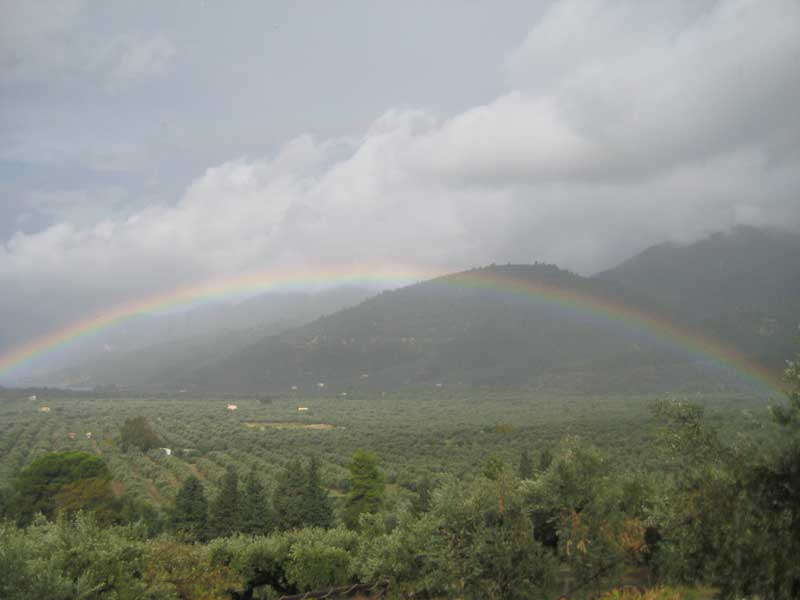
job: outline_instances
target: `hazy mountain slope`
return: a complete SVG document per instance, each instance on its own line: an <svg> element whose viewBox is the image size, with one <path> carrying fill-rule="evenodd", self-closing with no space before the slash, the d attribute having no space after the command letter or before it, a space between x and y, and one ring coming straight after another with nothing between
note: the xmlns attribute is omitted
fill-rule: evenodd
<svg viewBox="0 0 800 600"><path fill-rule="evenodd" d="M215 364L206 365L178 382L183 386L254 392L291 389L292 385L307 391L321 381L330 390L406 388L410 386L528 386L591 391L692 388L711 385L707 374L680 352L643 331L574 308L516 292L464 285L462 281L469 273L448 276L382 294L357 306L276 336L271 336ZM529 283L541 283L568 291L585 293L650 312L663 310L651 300L610 281L581 277L548 265L491 266L477 271Z"/></svg>
<svg viewBox="0 0 800 600"><path fill-rule="evenodd" d="M613 269L597 274L597 278L613 282L647 295L668 307L681 318L725 340L770 364L778 365L797 348L800 318L800 235L748 227L739 227L727 233L716 234L692 244L682 246L666 244L650 248Z"/></svg>
<svg viewBox="0 0 800 600"><path fill-rule="evenodd" d="M357 303L369 295L366 288L355 286L344 286L317 293L273 293L255 297L235 305L217 305L201 307L187 313L158 317L139 317L125 324L126 329L140 325L150 333L151 344L128 343L114 344L113 339L124 339L124 332L118 329L104 334L93 342L95 346L106 346L109 350L85 357L76 364L29 379L31 383L78 387L89 387L112 384L143 389L174 387L173 383L186 371L192 371L208 363L221 360L232 352L239 350L265 337L308 322L320 316ZM137 340L144 340L143 333L139 333Z"/></svg>
<svg viewBox="0 0 800 600"><path fill-rule="evenodd" d="M742 228L685 246L667 245L653 247L611 270L586 278L544 264L495 266L447 276L381 294L352 307L297 327L287 318L260 327L205 335L104 359L60 374L61 380L86 385L114 383L136 387L234 392L313 391L385 390L450 386L518 386L578 392L628 392L727 389L743 384L724 369L646 331L568 305L517 292L471 285L468 280L483 276L502 277L524 284L542 284L672 319L718 337L777 370L795 350L800 307L800 236Z"/></svg>

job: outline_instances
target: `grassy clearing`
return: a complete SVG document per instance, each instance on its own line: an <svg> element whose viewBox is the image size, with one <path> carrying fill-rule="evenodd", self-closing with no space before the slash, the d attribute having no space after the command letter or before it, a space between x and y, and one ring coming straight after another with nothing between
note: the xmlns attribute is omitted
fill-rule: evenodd
<svg viewBox="0 0 800 600"><path fill-rule="evenodd" d="M263 421L259 422L243 422L244 426L253 429L257 429L264 431L267 429L297 429L320 430L331 430L335 428L335 426L327 423L313 423L291 422L278 422Z"/></svg>

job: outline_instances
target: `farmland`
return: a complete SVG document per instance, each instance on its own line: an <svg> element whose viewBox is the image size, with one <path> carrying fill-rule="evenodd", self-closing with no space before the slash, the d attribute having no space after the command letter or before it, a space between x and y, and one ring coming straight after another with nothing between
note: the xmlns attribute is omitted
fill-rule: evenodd
<svg viewBox="0 0 800 600"><path fill-rule="evenodd" d="M17 471L41 454L76 449L100 455L110 467L116 489L160 508L170 505L182 482L192 474L201 480L212 495L227 466L234 465L243 473L255 468L269 485L289 459L316 455L321 459L324 483L335 494L345 491L348 484L346 463L359 447L376 453L391 490L400 496L424 476L448 473L471 479L477 468L493 456L515 466L523 449L535 454L556 445L564 436L576 436L598 448L616 464L641 469L658 461L654 443L656 432L652 410L656 396L570 396L515 393L452 394L444 390L426 394L390 395L236 398L237 410L226 410L230 398L188 397L181 395L143 397L57 396L45 399L5 399L0 404L0 486L7 486ZM766 400L743 395L702 395L690 399L706 408L708 421L732 430L755 429L765 416ZM146 416L172 455L160 449L122 452L118 445L119 431L126 417ZM39 412L46 404L51 412Z"/></svg>

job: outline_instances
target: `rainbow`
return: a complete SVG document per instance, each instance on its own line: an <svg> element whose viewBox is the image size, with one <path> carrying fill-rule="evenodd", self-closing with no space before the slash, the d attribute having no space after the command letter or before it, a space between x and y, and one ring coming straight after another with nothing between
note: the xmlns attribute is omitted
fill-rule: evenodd
<svg viewBox="0 0 800 600"><path fill-rule="evenodd" d="M731 368L744 377L776 391L782 390L779 375L749 358L738 350L660 315L623 304L614 299L578 289L557 286L546 281L515 277L503 269L477 269L444 276L442 270L407 266L373 267L347 265L300 270L277 270L256 272L182 288L117 305L111 309L55 330L0 355L0 375L9 374L21 366L111 326L140 315L177 310L197 304L279 290L301 290L350 284L367 284L395 287L415 281L431 279L451 285L510 291L583 311L642 330L700 356Z"/></svg>

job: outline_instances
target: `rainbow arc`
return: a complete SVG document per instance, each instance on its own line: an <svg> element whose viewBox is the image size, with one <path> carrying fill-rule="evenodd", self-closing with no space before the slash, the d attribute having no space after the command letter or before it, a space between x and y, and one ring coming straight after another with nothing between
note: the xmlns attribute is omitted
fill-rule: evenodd
<svg viewBox="0 0 800 600"><path fill-rule="evenodd" d="M88 336L138 315L178 309L200 303L277 290L304 290L326 286L367 283L387 287L439 277L437 281L450 285L509 291L559 305L570 307L644 331L694 354L731 368L742 376L774 390L780 390L780 379L777 374L732 347L654 312L627 305L611 298L569 287L564 287L545 281L511 276L502 269L478 269L441 277L443 271L409 266L395 266L379 268L346 265L302 270L277 270L253 273L178 289L120 304L102 312L55 330L16 347L0 356L0 374L8 374L26 364Z"/></svg>

